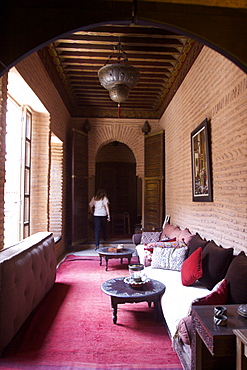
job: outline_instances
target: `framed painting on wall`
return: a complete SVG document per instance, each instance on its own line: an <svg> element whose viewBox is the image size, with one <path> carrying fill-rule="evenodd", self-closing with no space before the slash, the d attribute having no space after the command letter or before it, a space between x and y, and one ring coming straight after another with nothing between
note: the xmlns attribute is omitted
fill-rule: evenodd
<svg viewBox="0 0 247 370"><path fill-rule="evenodd" d="M210 152L209 129L209 123L206 118L196 129L192 131L191 136L191 144L192 166L192 200L195 202L211 202L213 199L212 192L211 169Z"/></svg>

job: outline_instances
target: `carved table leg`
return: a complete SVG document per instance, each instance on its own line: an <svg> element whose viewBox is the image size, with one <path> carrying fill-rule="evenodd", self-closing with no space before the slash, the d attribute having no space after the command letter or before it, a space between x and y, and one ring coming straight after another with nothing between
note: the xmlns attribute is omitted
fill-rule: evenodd
<svg viewBox="0 0 247 370"><path fill-rule="evenodd" d="M107 271L108 269L108 260L107 255L105 258L106 266L105 270Z"/></svg>
<svg viewBox="0 0 247 370"><path fill-rule="evenodd" d="M111 298L111 302L113 317L112 315L113 323L116 324L117 322L117 303L114 302L114 298L112 296Z"/></svg>
<svg viewBox="0 0 247 370"><path fill-rule="evenodd" d="M160 296L155 300L154 301L154 313L155 319L157 322L162 321L162 315L161 302L161 298Z"/></svg>
<svg viewBox="0 0 247 370"><path fill-rule="evenodd" d="M102 255L100 255L100 266L102 266Z"/></svg>

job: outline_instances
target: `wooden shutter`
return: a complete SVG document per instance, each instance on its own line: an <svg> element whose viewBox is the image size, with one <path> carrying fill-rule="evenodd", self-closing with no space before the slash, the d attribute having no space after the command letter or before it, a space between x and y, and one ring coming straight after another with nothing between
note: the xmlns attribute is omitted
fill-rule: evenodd
<svg viewBox="0 0 247 370"><path fill-rule="evenodd" d="M72 144L72 199L71 232L71 246L76 245L86 240L87 239L88 209L88 139L87 134L81 131L73 129Z"/></svg>
<svg viewBox="0 0 247 370"><path fill-rule="evenodd" d="M161 228L163 223L165 206L164 205L164 131L149 135L145 137L145 168L144 191L144 227L149 229L155 227Z"/></svg>

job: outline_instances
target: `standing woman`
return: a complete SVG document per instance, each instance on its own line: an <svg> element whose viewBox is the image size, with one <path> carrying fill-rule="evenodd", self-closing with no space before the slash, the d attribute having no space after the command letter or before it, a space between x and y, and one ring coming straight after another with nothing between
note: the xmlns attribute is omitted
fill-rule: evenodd
<svg viewBox="0 0 247 370"><path fill-rule="evenodd" d="M102 232L102 236L104 241L106 241L106 221L110 221L109 202L106 193L104 189L100 188L97 192L95 196L91 199L90 204L89 202L90 211L94 216L94 224L95 244L96 248L94 249L98 249L99 245L99 241L100 231Z"/></svg>

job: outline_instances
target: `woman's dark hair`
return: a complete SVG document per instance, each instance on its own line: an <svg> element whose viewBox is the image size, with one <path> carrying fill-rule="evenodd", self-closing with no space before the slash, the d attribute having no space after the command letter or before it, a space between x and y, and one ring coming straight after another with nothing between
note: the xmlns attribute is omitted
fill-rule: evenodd
<svg viewBox="0 0 247 370"><path fill-rule="evenodd" d="M104 198L106 196L107 196L105 189L101 188L99 189L98 190L95 196L95 200L100 200Z"/></svg>

